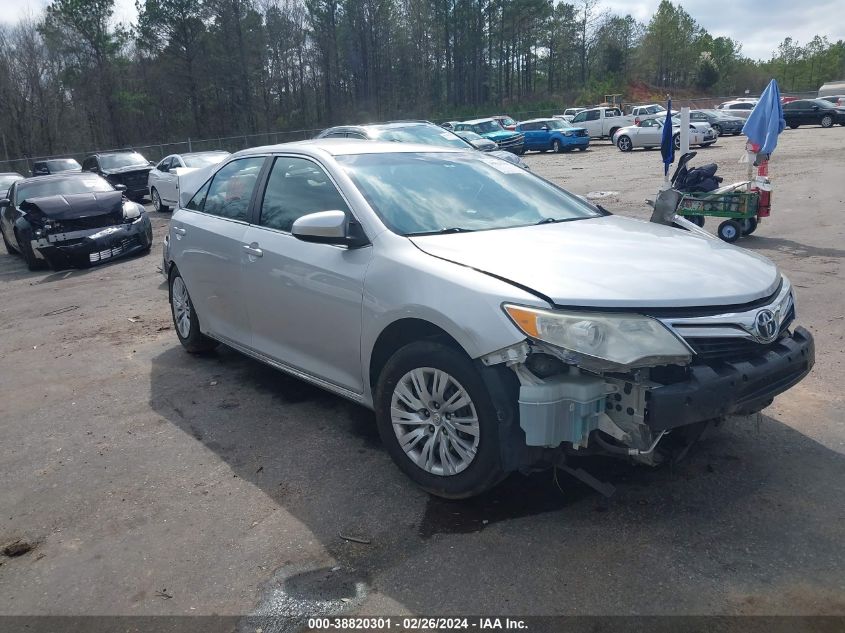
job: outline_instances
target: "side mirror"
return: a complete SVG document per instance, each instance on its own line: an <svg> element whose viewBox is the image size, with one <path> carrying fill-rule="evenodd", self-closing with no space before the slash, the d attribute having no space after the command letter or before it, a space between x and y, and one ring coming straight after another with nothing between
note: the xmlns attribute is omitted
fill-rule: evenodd
<svg viewBox="0 0 845 633"><path fill-rule="evenodd" d="M332 210L313 213L303 216L294 221L291 232L294 237L303 241L316 243L345 245L351 248L361 247L369 243L359 224L354 221L348 221L346 213L339 210Z"/></svg>
<svg viewBox="0 0 845 633"><path fill-rule="evenodd" d="M543 131L549 131L550 128L546 125L543 125L540 129Z"/></svg>
<svg viewBox="0 0 845 633"><path fill-rule="evenodd" d="M817 105L813 105L812 109L815 111L817 111L821 108Z"/></svg>
<svg viewBox="0 0 845 633"><path fill-rule="evenodd" d="M9 199L7 198L3 198L0 202L0 208L4 208L9 207L11 203Z"/></svg>
<svg viewBox="0 0 845 633"><path fill-rule="evenodd" d="M155 163L152 161L148 161L148 164L151 166L155 166Z"/></svg>
<svg viewBox="0 0 845 633"><path fill-rule="evenodd" d="M124 192L127 191L127 186L124 184L115 184L113 186L116 191Z"/></svg>

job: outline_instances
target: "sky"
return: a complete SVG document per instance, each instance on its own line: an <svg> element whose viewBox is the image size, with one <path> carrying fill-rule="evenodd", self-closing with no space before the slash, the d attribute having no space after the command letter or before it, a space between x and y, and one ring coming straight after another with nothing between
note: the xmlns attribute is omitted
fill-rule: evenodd
<svg viewBox="0 0 845 633"><path fill-rule="evenodd" d="M810 0L809 6L793 0L712 0L682 0L678 3L702 26L714 36L727 36L739 41L744 55L756 59L769 59L778 45L785 37L791 37L803 45L815 35L827 35L832 42L845 38L845 21L842 17L842 0ZM647 23L661 0L603 0L602 7L622 15L630 14L638 20ZM48 0L0 0L0 22L13 23L23 16L40 13ZM137 16L133 0L115 0L115 20L129 22Z"/></svg>

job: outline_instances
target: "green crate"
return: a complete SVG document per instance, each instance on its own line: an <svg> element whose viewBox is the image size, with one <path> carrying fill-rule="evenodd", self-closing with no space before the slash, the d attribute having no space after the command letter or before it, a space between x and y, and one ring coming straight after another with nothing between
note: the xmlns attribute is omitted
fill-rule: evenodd
<svg viewBox="0 0 845 633"><path fill-rule="evenodd" d="M706 193L690 193L684 194L678 206L676 213L682 216L691 216L695 215L744 219L756 216L759 203L759 192L732 192L720 194Z"/></svg>

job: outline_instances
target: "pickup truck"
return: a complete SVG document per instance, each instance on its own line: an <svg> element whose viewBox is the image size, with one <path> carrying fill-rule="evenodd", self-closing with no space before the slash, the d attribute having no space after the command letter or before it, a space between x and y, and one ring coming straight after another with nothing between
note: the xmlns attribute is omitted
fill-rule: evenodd
<svg viewBox="0 0 845 633"><path fill-rule="evenodd" d="M631 115L624 115L620 109L616 107L599 107L587 109L579 113L573 118L571 122L574 126L585 128L591 138L611 138L617 130L623 127L635 125L635 117Z"/></svg>

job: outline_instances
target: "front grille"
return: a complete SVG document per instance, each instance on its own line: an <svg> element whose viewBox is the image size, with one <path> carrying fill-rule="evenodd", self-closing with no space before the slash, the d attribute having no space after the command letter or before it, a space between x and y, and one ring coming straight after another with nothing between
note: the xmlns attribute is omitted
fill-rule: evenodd
<svg viewBox="0 0 845 633"><path fill-rule="evenodd" d="M498 142L498 146L502 149L506 149L511 147L515 147L524 144L524 135L520 134Z"/></svg>
<svg viewBox="0 0 845 633"><path fill-rule="evenodd" d="M694 351L698 360L709 362L736 362L743 361L763 355L770 349L778 344L777 340L767 344L758 342L752 339L737 337L686 337L686 341ZM778 338L782 337L787 331L795 316L794 305L791 305L781 324Z"/></svg>
<svg viewBox="0 0 845 633"><path fill-rule="evenodd" d="M583 137L588 136L588 133L586 129L580 129L575 132L575 136L579 137Z"/></svg>
<svg viewBox="0 0 845 633"><path fill-rule="evenodd" d="M138 236L133 236L124 239L117 243L113 244L110 248L89 254L89 262L94 263L110 259L117 257L127 251L139 244L139 240Z"/></svg>
<svg viewBox="0 0 845 633"><path fill-rule="evenodd" d="M63 232L69 232L83 230L88 230L113 226L117 225L122 223L122 217L119 221L114 215L110 214L108 215L101 215L63 220L57 224L57 228Z"/></svg>

